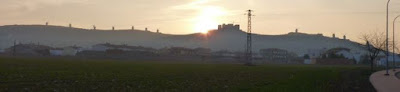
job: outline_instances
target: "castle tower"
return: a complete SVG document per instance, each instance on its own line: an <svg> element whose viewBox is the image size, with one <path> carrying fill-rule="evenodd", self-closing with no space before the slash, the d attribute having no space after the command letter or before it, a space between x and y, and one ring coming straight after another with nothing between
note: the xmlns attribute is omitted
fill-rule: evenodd
<svg viewBox="0 0 400 92"><path fill-rule="evenodd" d="M159 30L160 29L157 29L157 33L160 33Z"/></svg>
<svg viewBox="0 0 400 92"><path fill-rule="evenodd" d="M221 24L223 25L218 25L218 30L221 31L236 31L240 30L240 25L230 24Z"/></svg>
<svg viewBox="0 0 400 92"><path fill-rule="evenodd" d="M113 27L112 25L112 31L116 30L115 29L114 25Z"/></svg>
<svg viewBox="0 0 400 92"><path fill-rule="evenodd" d="M69 27L70 28L72 28L72 24L70 22Z"/></svg>
<svg viewBox="0 0 400 92"><path fill-rule="evenodd" d="M148 28L146 26L145 31L148 31Z"/></svg>
<svg viewBox="0 0 400 92"><path fill-rule="evenodd" d="M334 33L332 36L332 38L336 38Z"/></svg>
<svg viewBox="0 0 400 92"><path fill-rule="evenodd" d="M343 38L345 40L347 40L346 35L344 35Z"/></svg>
<svg viewBox="0 0 400 92"><path fill-rule="evenodd" d="M296 28L295 33L298 33L298 29L297 30Z"/></svg>
<svg viewBox="0 0 400 92"><path fill-rule="evenodd" d="M96 30L96 27L97 26L93 25L93 30Z"/></svg>
<svg viewBox="0 0 400 92"><path fill-rule="evenodd" d="M132 32L134 30L134 26L132 26L131 28Z"/></svg>

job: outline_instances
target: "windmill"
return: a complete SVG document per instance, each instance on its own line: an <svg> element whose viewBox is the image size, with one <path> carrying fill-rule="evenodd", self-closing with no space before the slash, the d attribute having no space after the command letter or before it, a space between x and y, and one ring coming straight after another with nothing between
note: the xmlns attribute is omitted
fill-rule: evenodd
<svg viewBox="0 0 400 92"><path fill-rule="evenodd" d="M96 30L96 27L97 26L93 25L93 30Z"/></svg>

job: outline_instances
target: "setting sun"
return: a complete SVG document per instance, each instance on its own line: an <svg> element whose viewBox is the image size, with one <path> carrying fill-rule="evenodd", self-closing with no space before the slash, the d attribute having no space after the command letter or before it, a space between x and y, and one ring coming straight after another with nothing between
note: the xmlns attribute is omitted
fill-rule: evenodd
<svg viewBox="0 0 400 92"><path fill-rule="evenodd" d="M206 33L210 30L212 29L216 29L218 25L218 17L225 15L225 11L222 9L218 7L206 7L204 8L203 8L201 13L196 18L194 22L195 22L194 28L195 32L202 33Z"/></svg>
<svg viewBox="0 0 400 92"><path fill-rule="evenodd" d="M199 33L206 33L210 30L212 29L216 29L218 24L216 21L210 20L201 20L203 21L199 21L196 25L195 23L195 31Z"/></svg>

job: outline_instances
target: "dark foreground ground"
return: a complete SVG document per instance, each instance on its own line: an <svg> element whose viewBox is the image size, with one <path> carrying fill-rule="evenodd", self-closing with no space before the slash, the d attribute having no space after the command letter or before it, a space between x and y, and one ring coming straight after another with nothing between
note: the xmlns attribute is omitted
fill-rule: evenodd
<svg viewBox="0 0 400 92"><path fill-rule="evenodd" d="M240 91L296 92L368 92L375 91L368 80L370 72L368 67L360 66L323 66L301 65L261 65L248 67L240 64L218 64L172 63L149 62L141 61L140 62L104 60L83 60L61 59L50 59L18 58L0 57L0 91L69 91L143 91L147 92L154 91L176 91L180 92L205 91L209 92Z"/></svg>

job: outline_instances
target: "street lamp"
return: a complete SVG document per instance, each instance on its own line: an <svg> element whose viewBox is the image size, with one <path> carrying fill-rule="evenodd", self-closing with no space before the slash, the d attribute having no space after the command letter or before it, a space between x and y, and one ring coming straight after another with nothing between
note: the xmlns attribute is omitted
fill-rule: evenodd
<svg viewBox="0 0 400 92"><path fill-rule="evenodd" d="M388 45L389 41L388 42L389 38L389 27L388 29L389 23L389 19L388 21L389 17L389 8L390 0L388 0L387 5L386 9L387 7L386 15L386 57L387 55L386 60L386 74L384 75L388 76L389 74L389 43Z"/></svg>
<svg viewBox="0 0 400 92"><path fill-rule="evenodd" d="M394 69L396 69L396 65L395 56L396 56L395 49L395 24L398 17L399 19L400 15L399 15L394 19L393 24L393 71L397 71Z"/></svg>

